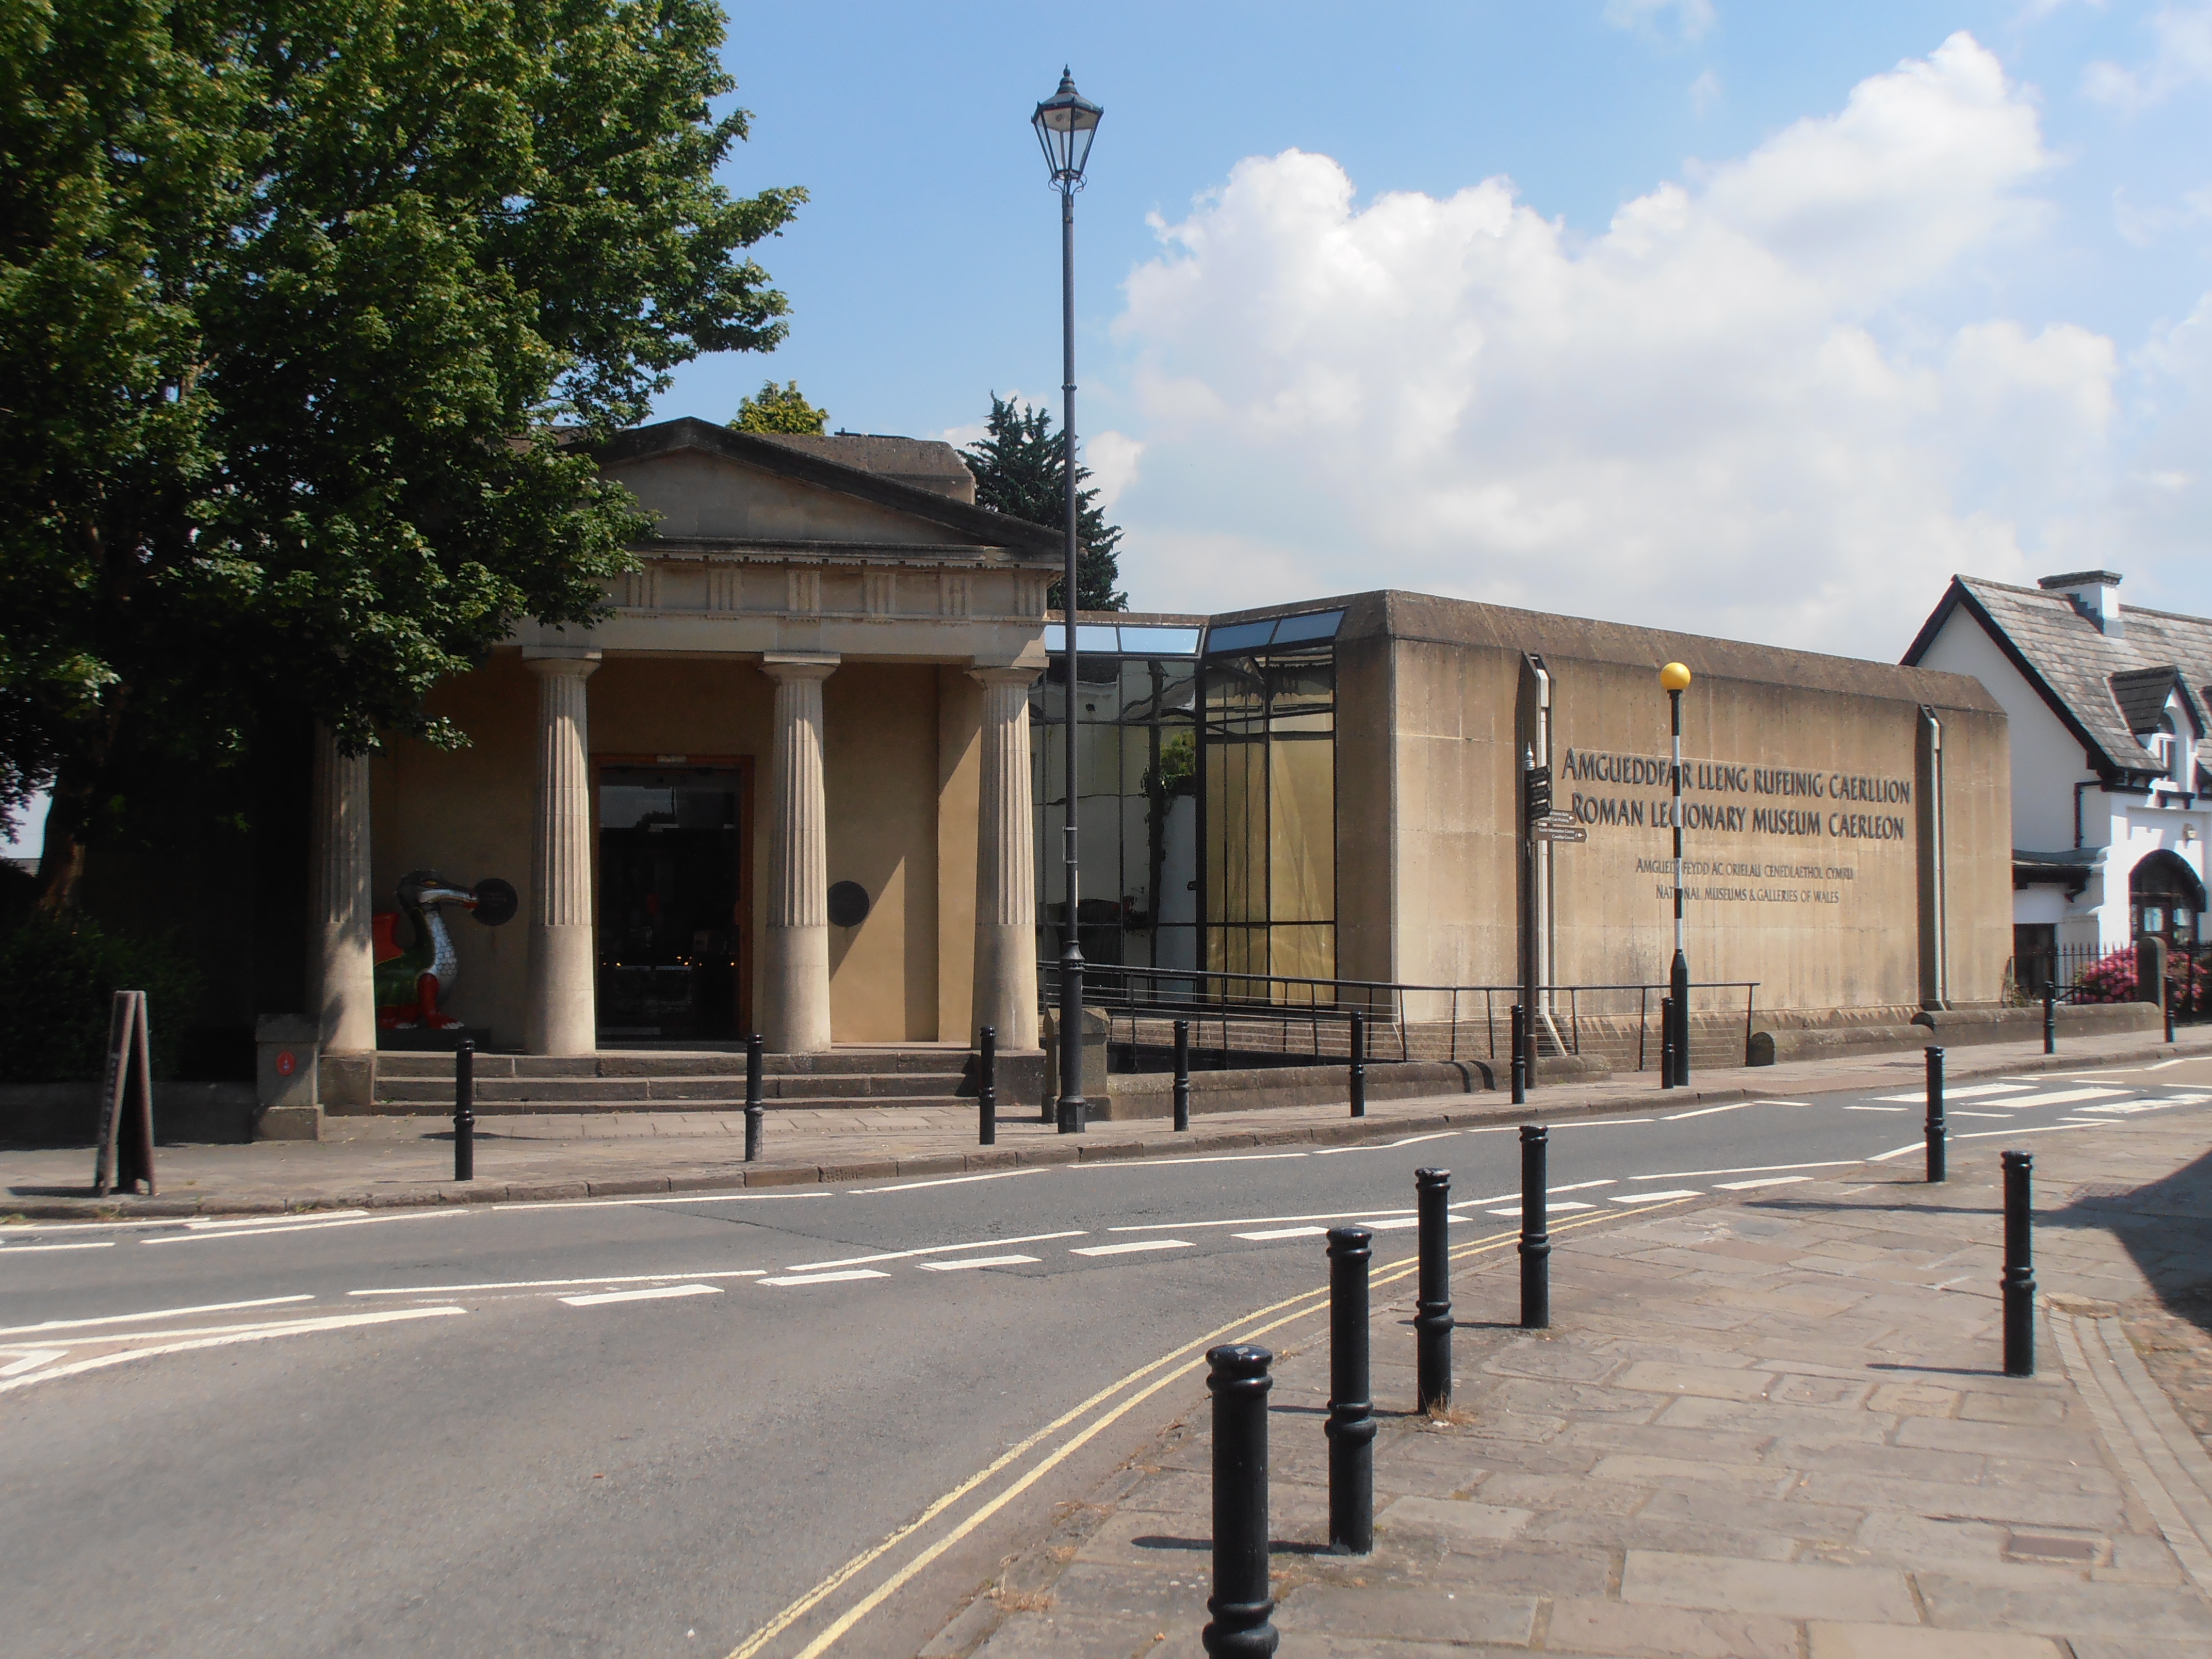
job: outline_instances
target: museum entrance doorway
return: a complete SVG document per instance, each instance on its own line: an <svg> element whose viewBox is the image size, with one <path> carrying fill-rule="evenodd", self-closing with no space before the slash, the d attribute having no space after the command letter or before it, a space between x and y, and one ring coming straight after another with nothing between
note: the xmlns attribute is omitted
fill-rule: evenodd
<svg viewBox="0 0 2212 1659"><path fill-rule="evenodd" d="M741 1035L745 951L744 856L747 777L741 763L602 763L599 777L599 839L597 1018L601 1041L684 1042L731 1040Z"/></svg>

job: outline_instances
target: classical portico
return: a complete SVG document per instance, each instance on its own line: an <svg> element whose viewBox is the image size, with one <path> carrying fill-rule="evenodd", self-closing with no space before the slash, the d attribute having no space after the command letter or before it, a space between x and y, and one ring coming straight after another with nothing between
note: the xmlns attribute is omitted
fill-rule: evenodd
<svg viewBox="0 0 2212 1659"><path fill-rule="evenodd" d="M610 1042L677 1046L760 1032L771 1051L807 1054L845 1042L971 1042L985 1024L1010 1050L1036 1044L1034 843L1028 691L1043 669L1044 601L1059 558L1058 532L974 507L973 480L947 446L901 439L763 437L684 420L624 434L598 459L658 520L635 570L610 588L610 613L589 629L524 627L483 666L441 686L432 702L471 738L458 751L392 738L373 763L327 754L318 774L316 944L328 1031L367 1046L368 909L391 909L398 876L424 868L459 886L500 876L524 896L513 927L474 927L459 906L444 913L459 966L447 1007L496 1046L580 1057Z"/></svg>

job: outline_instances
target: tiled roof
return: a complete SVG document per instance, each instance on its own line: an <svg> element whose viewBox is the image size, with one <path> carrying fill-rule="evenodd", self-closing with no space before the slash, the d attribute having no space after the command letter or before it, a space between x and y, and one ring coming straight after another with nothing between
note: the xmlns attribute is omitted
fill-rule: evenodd
<svg viewBox="0 0 2212 1659"><path fill-rule="evenodd" d="M2156 732L2177 684L2185 683L2177 665L2166 664L2150 667L2115 672L2108 682L2130 732L2140 735Z"/></svg>
<svg viewBox="0 0 2212 1659"><path fill-rule="evenodd" d="M2124 708L2122 696L2136 699L2152 685L2169 689L2177 678L2199 731L2212 730L2204 701L2212 683L2212 620L2122 605L2120 635L2107 635L2063 592L2025 588L1964 576L1957 578L1903 660L1915 664L1954 609L1962 603L1975 611L2084 744L2100 771L2151 775L2164 769L2133 733L2156 726L2156 717L2137 728L2140 709ZM2155 693L2161 708L2166 692Z"/></svg>

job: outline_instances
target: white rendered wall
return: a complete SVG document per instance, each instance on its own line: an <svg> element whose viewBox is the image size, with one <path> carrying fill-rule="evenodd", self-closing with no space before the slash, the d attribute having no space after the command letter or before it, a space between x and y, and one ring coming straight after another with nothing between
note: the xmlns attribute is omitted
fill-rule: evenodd
<svg viewBox="0 0 2212 1659"><path fill-rule="evenodd" d="M1955 608L1917 665L1975 677L2004 709L2008 720L2013 802L2013 840L2016 848L2042 852L2065 850L2075 846L2073 783L2095 775L2086 763L2082 746L1975 619L1963 606ZM2092 791L2085 796L2085 845L2103 844L2098 820L2100 797Z"/></svg>

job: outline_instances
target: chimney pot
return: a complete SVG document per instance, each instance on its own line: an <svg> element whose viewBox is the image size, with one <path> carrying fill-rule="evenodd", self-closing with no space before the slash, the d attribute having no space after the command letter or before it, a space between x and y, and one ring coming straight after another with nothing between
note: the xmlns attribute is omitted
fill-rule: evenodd
<svg viewBox="0 0 2212 1659"><path fill-rule="evenodd" d="M2046 591L2063 593L2072 600L2078 611L2109 637L2120 637L2124 626L2117 591L2123 579L2118 573L2099 569L2062 574L2039 579L2039 586Z"/></svg>

